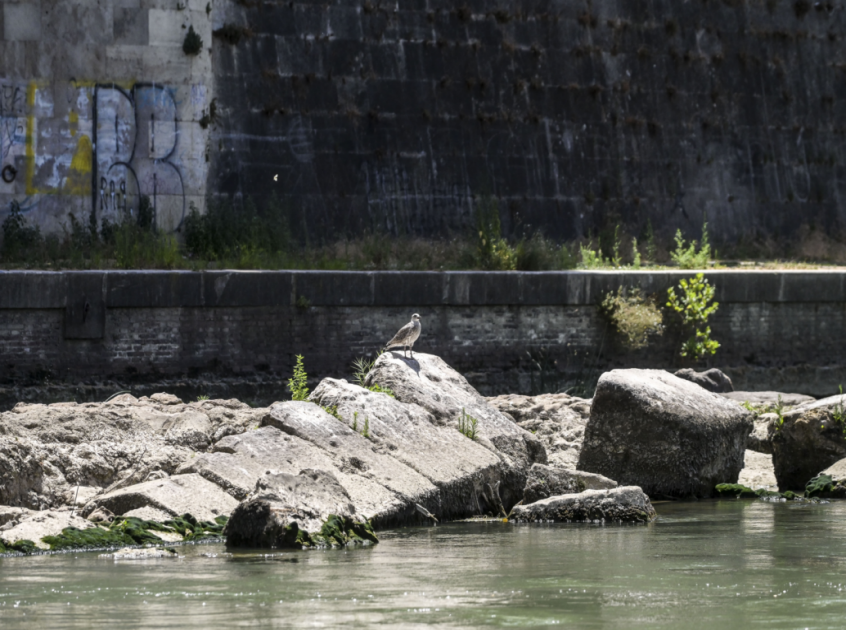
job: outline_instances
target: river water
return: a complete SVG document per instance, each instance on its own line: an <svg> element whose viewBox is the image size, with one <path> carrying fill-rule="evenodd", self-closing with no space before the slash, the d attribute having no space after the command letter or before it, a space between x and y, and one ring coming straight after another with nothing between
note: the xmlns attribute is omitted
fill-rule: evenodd
<svg viewBox="0 0 846 630"><path fill-rule="evenodd" d="M811 504L724 500L657 504L659 519L649 526L455 524L380 532L381 545L346 551L228 552L222 544L179 547L180 560L113 561L93 552L0 560L0 629L25 628L219 628L356 627L449 628L566 626L573 628L846 628L846 503Z"/></svg>

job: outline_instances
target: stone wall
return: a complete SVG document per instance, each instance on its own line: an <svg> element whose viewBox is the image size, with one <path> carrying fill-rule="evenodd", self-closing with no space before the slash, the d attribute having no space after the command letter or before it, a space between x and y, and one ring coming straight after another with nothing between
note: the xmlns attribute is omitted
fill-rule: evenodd
<svg viewBox="0 0 846 630"><path fill-rule="evenodd" d="M485 393L534 393L573 388L586 394L601 372L616 367L653 367L673 370L685 365L677 354L681 338L672 325L644 351L627 352L596 308L603 295L619 286L636 286L660 296L689 272L418 273L380 272L0 272L0 385L9 388L50 384L76 385L109 382L108 388L141 387L152 382L200 379L208 395L230 378L267 384L271 400L282 398L296 355L301 353L314 383L326 376L351 378L350 364L356 357L373 356L414 311L421 315L423 333L415 349L440 355ZM834 393L846 377L840 333L846 329L846 274L834 272L709 272L720 306L712 321L713 336L723 345L707 364L729 371L737 388L790 390L819 395Z"/></svg>
<svg viewBox="0 0 846 630"><path fill-rule="evenodd" d="M113 223L138 212L141 195L149 197L159 226L167 230L177 229L192 203L203 210L207 191L208 115L213 97L211 4L207 0L94 2L87 0L0 0L0 170L0 219L8 213L11 201L16 201L27 218L46 232L71 231L70 212L87 229L92 221L99 227L104 219ZM185 55L182 46L189 28L193 28L204 44L196 55Z"/></svg>
<svg viewBox="0 0 846 630"><path fill-rule="evenodd" d="M202 210L205 195L227 194L263 203L275 196L290 213L294 227L313 242L369 230L398 234L437 235L467 231L480 200L496 200L506 233L518 235L539 229L561 240L622 227L631 235L644 236L649 223L666 240L679 228L697 239L706 216L716 242L795 235L804 228L829 233L841 231L846 217L844 198L844 11L839 3L784 0L630 0L384 1L242 0L0 0L0 167L9 181L0 181L0 220L13 200L46 232L69 228L68 213L98 222L138 208L140 194L152 197L160 227L176 230L192 201ZM199 55L185 56L181 47L189 26L204 40Z"/></svg>

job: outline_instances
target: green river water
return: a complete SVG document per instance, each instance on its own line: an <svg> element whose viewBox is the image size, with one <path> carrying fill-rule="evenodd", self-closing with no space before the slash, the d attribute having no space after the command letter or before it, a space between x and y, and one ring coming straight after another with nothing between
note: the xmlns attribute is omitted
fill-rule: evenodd
<svg viewBox="0 0 846 630"><path fill-rule="evenodd" d="M114 561L95 552L0 559L0 629L22 628L256 628L439 627L450 628L564 626L578 628L846 628L846 502L814 504L724 500L657 504L659 519L649 526L456 524L380 532L381 545L356 550L228 552L223 545L179 546L180 560Z"/></svg>

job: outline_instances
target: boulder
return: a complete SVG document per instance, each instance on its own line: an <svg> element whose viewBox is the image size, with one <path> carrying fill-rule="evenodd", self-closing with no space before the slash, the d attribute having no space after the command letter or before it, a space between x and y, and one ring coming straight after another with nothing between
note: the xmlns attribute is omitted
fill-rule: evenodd
<svg viewBox="0 0 846 630"><path fill-rule="evenodd" d="M249 500L239 504L232 514L224 530L228 545L238 547L280 548L289 547L334 546L376 541L370 526L356 519L356 510L350 496L333 475L327 471L311 469L294 476L286 473L268 473L257 482L255 491Z"/></svg>
<svg viewBox="0 0 846 630"><path fill-rule="evenodd" d="M0 536L5 544L11 544L21 540L28 540L34 543L38 549L48 550L50 546L41 539L47 536L59 536L64 528L73 527L82 530L95 527L94 523L89 522L78 513L73 514L69 511L46 510L35 512L30 512L19 519L14 526L0 532Z"/></svg>
<svg viewBox="0 0 846 630"><path fill-rule="evenodd" d="M524 504L528 504L557 495L574 494L590 490L611 489L617 487L618 483L601 475L580 471L552 467L540 464L534 464L529 471L527 482L524 491Z"/></svg>
<svg viewBox="0 0 846 630"><path fill-rule="evenodd" d="M463 413L476 420L477 442L500 456L504 466L502 486L502 498L506 505L516 503L520 498L528 470L533 463L547 463L547 454L541 442L492 405L471 386L466 379L437 356L417 352L412 359L402 357L401 353L387 352L381 355L368 375L365 383L368 387L377 384L394 392L397 401L415 404L429 412L438 425L457 428Z"/></svg>
<svg viewBox="0 0 846 630"><path fill-rule="evenodd" d="M545 394L534 396L508 394L486 399L490 404L516 421L519 426L533 434L545 446L550 466L575 470L580 453L586 425L590 414L591 400L570 396L566 394Z"/></svg>
<svg viewBox="0 0 846 630"><path fill-rule="evenodd" d="M731 379L719 369L713 368L707 370L703 372L697 372L690 368L684 368L675 372L675 376L694 383L710 392L717 393L733 392L733 387Z"/></svg>
<svg viewBox="0 0 846 630"><path fill-rule="evenodd" d="M651 497L706 497L714 495L716 484L735 482L742 467L747 437L752 428L752 414L729 400L664 371L630 369L612 371L602 375L598 382L579 462L579 469L603 475L626 485L638 485Z"/></svg>
<svg viewBox="0 0 846 630"><path fill-rule="evenodd" d="M173 517L190 514L200 521L212 521L218 516L225 516L231 513L239 503L216 485L208 481L198 474L186 474L145 482L107 493L97 497L83 508L82 515L87 516L102 507L119 516L140 508L149 507L162 511Z"/></svg>
<svg viewBox="0 0 846 630"><path fill-rule="evenodd" d="M378 450L414 470L434 484L439 491L435 501L427 506L422 497L414 502L424 505L442 519L458 518L486 511L488 506L480 506L488 487L502 479L502 460L494 453L450 426L440 426L430 412L413 403L403 403L384 393L373 392L342 380L324 379L309 397L324 407L331 407L343 423L362 433L366 422L371 441Z"/></svg>
<svg viewBox="0 0 846 630"><path fill-rule="evenodd" d="M777 486L777 482L774 471L773 463L773 459L771 455L766 454L747 449L744 458L744 467L739 474L737 483L752 489L757 490L763 488L769 490L776 490Z"/></svg>
<svg viewBox="0 0 846 630"><path fill-rule="evenodd" d="M11 528L12 527L23 518L32 513L32 511L25 508L5 506L0 506L0 531Z"/></svg>
<svg viewBox="0 0 846 630"><path fill-rule="evenodd" d="M648 496L639 487L626 486L605 490L587 490L581 493L553 496L530 504L515 507L509 519L515 522L623 522L648 523L657 516Z"/></svg>
<svg viewBox="0 0 846 630"><path fill-rule="evenodd" d="M783 424L771 427L774 469L780 491L802 491L809 480L825 469L846 457L846 437L843 432L846 425L846 396L835 395L831 397L803 404L783 414Z"/></svg>

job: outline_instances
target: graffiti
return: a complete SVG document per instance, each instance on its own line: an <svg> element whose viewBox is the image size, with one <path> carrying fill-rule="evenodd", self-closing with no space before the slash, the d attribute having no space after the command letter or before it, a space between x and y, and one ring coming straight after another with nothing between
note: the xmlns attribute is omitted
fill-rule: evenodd
<svg viewBox="0 0 846 630"><path fill-rule="evenodd" d="M179 169L173 162L179 138L179 124L176 101L171 91L162 86L137 84L129 91L117 87L99 85L95 88L94 109L94 144L96 150L93 179L96 187L93 193L94 211L99 219L118 222L138 209L141 196L149 196L158 225L175 229L181 224L186 211L183 179Z"/></svg>
<svg viewBox="0 0 846 630"><path fill-rule="evenodd" d="M4 163L9 162L20 152L14 149L23 148L25 137L25 91L19 86L0 82L0 162Z"/></svg>

